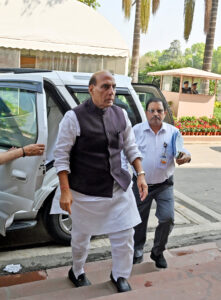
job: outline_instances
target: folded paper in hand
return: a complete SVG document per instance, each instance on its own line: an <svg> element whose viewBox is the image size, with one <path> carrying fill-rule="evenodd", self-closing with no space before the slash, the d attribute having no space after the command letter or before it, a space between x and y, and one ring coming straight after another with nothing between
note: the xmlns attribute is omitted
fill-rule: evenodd
<svg viewBox="0 0 221 300"><path fill-rule="evenodd" d="M183 138L181 134L179 133L181 132L177 132L173 137L173 150L175 158L178 158L179 156L183 151Z"/></svg>

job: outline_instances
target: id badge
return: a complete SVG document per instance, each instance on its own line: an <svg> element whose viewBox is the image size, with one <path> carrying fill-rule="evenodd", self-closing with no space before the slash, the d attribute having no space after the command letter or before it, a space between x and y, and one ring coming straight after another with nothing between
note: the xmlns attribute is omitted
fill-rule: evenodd
<svg viewBox="0 0 221 300"><path fill-rule="evenodd" d="M164 165L168 162L167 161L166 155L162 155L160 159L161 164L165 164Z"/></svg>

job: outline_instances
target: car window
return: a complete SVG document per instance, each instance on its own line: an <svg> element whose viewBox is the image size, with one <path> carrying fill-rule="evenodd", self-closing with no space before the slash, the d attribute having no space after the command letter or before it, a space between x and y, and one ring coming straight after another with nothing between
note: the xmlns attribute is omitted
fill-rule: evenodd
<svg viewBox="0 0 221 300"><path fill-rule="evenodd" d="M129 118L133 126L138 123L141 122L141 118L135 104L131 95L126 93L121 92L123 93L117 91L116 93L115 102L116 105L126 110ZM70 87L68 89L72 96L78 104L82 103L86 100L90 98L90 96L89 92L83 91L75 91L74 88Z"/></svg>
<svg viewBox="0 0 221 300"><path fill-rule="evenodd" d="M155 95L153 93L149 92L136 92L138 96L145 112L146 108L146 104L150 98L155 97ZM167 113L164 120L165 122L173 125L173 122L172 113L168 105L168 104L165 99L164 99L160 97L162 100L166 105L167 109Z"/></svg>
<svg viewBox="0 0 221 300"><path fill-rule="evenodd" d="M154 97L154 94L149 92L137 92L137 94L144 109L145 111L145 108L146 104L149 99Z"/></svg>
<svg viewBox="0 0 221 300"><path fill-rule="evenodd" d="M168 123L173 125L174 123L173 119L172 112L165 98L161 92L157 87L152 85L138 84L133 84L133 86L136 92L145 111L147 101L151 98L156 97L162 99L162 100L166 105L167 109L167 113L165 118L164 121Z"/></svg>
<svg viewBox="0 0 221 300"><path fill-rule="evenodd" d="M75 96L77 99L79 103L77 104L80 104L84 102L85 101L90 98L90 94L87 92L73 92L72 96L73 95L75 95Z"/></svg>
<svg viewBox="0 0 221 300"><path fill-rule="evenodd" d="M0 146L3 147L9 148L13 146L20 147L26 145L30 143L35 143L37 139L37 132L36 109L36 93L31 91L23 90L25 89L16 88L0 87Z"/></svg>

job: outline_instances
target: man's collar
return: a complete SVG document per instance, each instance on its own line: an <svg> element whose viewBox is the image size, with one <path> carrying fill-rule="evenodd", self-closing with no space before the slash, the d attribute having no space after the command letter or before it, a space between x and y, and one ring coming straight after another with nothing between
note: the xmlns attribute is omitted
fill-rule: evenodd
<svg viewBox="0 0 221 300"><path fill-rule="evenodd" d="M152 130L150 126L148 121L147 120L144 124L144 130L150 130L148 131ZM165 122L162 122L162 125L159 131L157 132L166 131L166 126Z"/></svg>
<svg viewBox="0 0 221 300"><path fill-rule="evenodd" d="M102 109L96 106L93 101L91 97L88 101L88 106L90 110L100 115L102 115L106 112L108 108L106 108Z"/></svg>

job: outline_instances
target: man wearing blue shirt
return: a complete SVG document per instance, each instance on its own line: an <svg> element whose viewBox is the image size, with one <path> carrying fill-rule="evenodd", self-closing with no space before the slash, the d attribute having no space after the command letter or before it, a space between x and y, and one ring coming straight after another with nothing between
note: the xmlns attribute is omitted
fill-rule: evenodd
<svg viewBox="0 0 221 300"><path fill-rule="evenodd" d="M167 263L164 257L163 252L167 243L169 234L172 230L174 223L174 207L173 184L173 175L175 167L174 158L178 165L190 162L191 157L188 151L182 148L178 156L176 152L174 140L179 136L179 140L183 140L177 128L164 122L163 121L166 115L166 105L160 98L151 98L146 105L146 113L147 121L134 126L134 131L138 147L143 157L142 164L149 190L149 194L144 201L140 201L139 193L134 175L133 181L134 181L133 189L136 199L138 208L143 222L135 227L134 243L134 264L139 263L143 260L143 248L146 240L147 224L153 198L156 202L156 216L159 222L155 232L154 244L150 254L151 259L155 261L156 266L160 268L167 268Z"/></svg>

